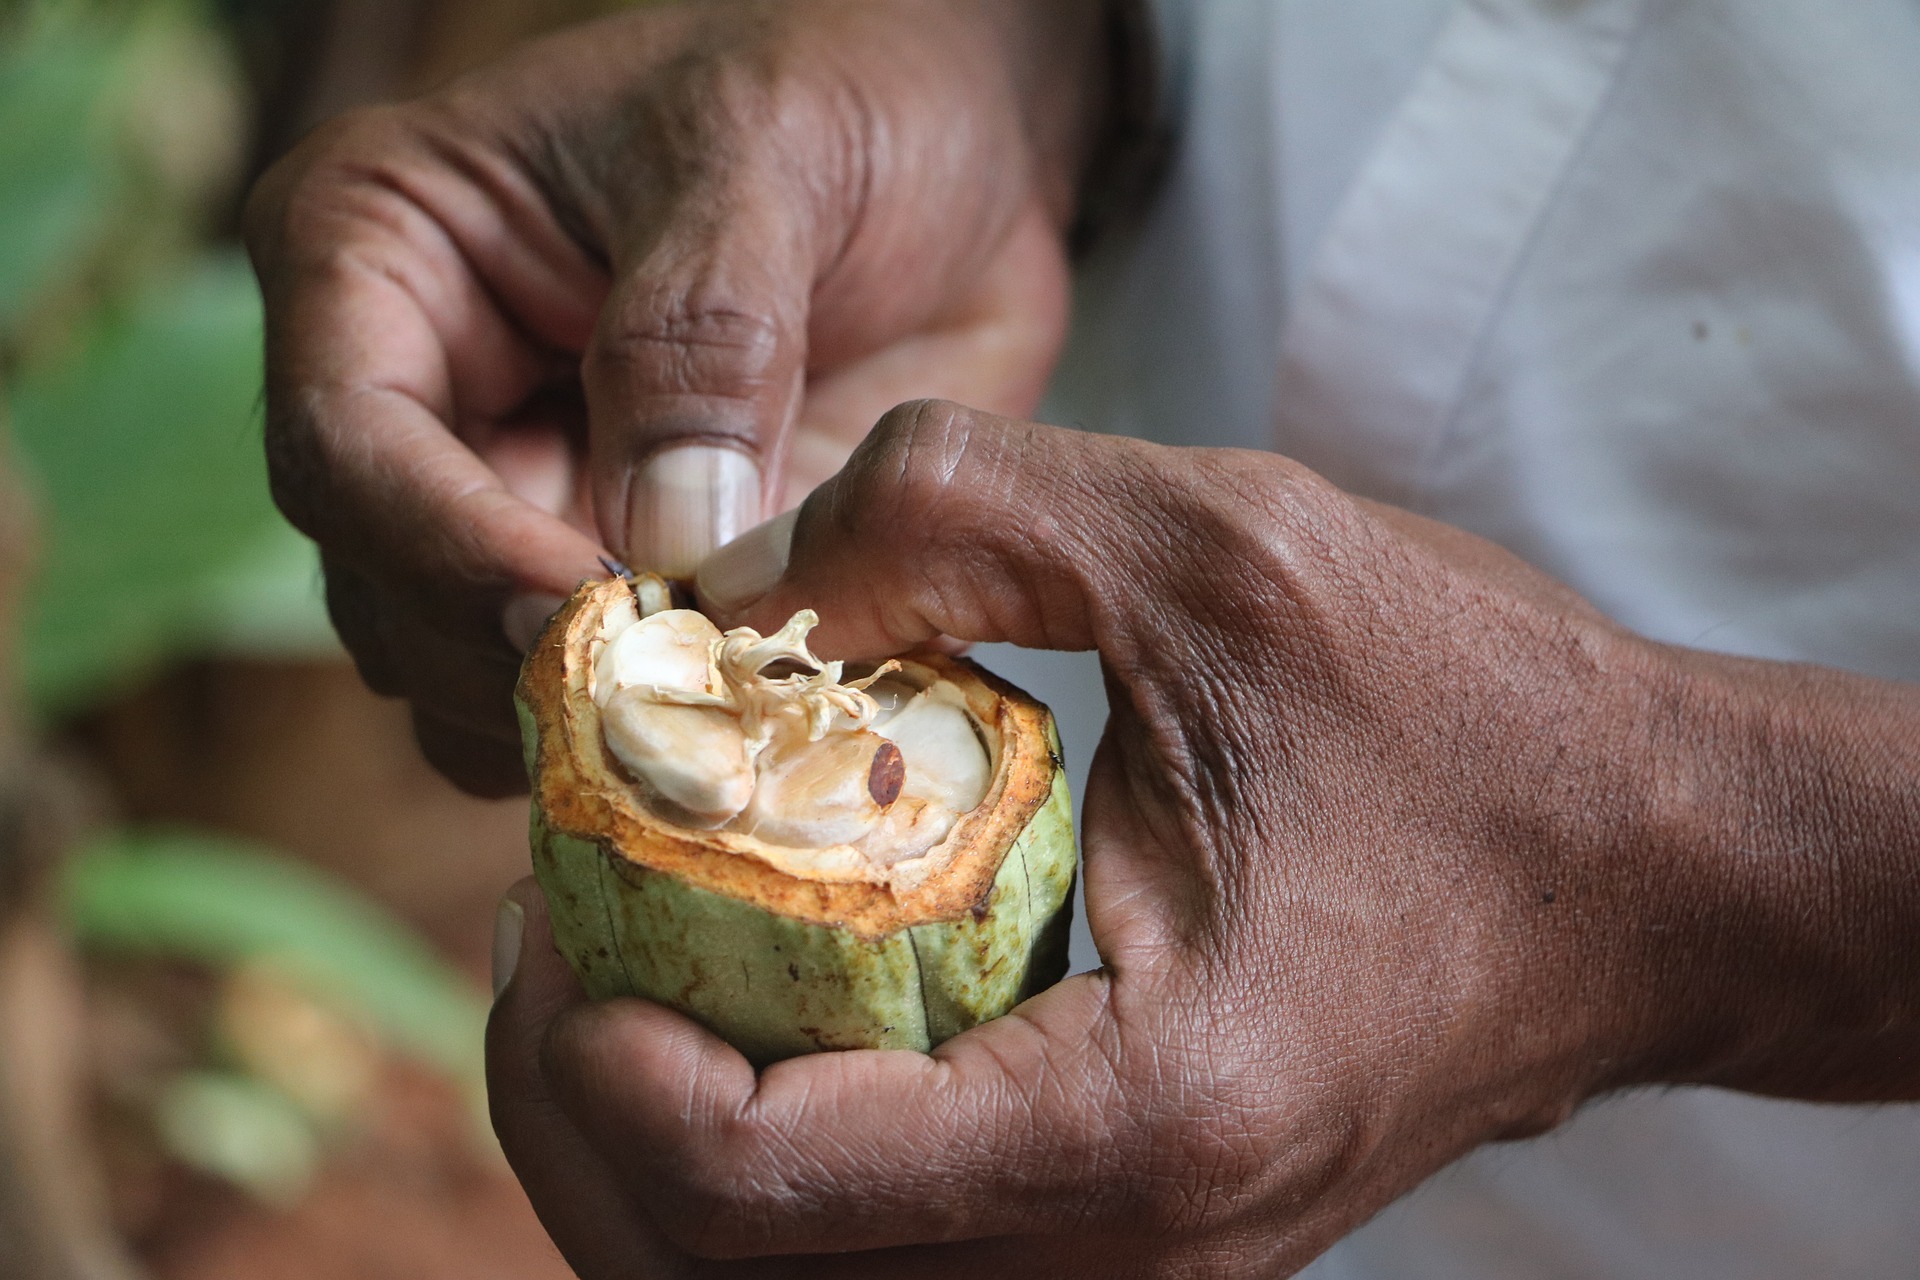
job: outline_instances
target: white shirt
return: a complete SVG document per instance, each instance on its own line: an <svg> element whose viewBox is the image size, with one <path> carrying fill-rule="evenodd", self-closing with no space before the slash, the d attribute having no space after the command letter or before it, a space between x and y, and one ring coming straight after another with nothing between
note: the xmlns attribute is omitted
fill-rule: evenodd
<svg viewBox="0 0 1920 1280"><path fill-rule="evenodd" d="M1178 51L1182 150L1147 224L1085 272L1073 341L1047 410L1052 419L1178 443L1279 447L1345 486L1487 535L1573 586L1628 626L1660 640L1766 657L1812 660L1884 676L1920 678L1920 2L1880 0L1164 0L1169 44ZM1602 1100L1547 1139L1487 1149L1455 1166L1340 1246L1310 1273L1321 1280L1552 1278L1608 1280L1877 1280L1920 1275L1920 1108L1813 1108L1704 1089ZM1103 713L1089 668L998 653L990 661L1052 696L1083 768Z"/></svg>

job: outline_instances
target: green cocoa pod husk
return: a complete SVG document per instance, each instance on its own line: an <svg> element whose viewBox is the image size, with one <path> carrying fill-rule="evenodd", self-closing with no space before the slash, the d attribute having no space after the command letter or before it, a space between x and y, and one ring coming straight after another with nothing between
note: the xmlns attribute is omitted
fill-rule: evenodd
<svg viewBox="0 0 1920 1280"><path fill-rule="evenodd" d="M532 795L531 839L536 876L548 901L555 941L593 999L638 995L675 1008L710 1027L758 1064L813 1051L858 1048L929 1048L1008 1009L1062 977L1075 864L1071 804L1052 717L1043 704L970 662L927 651L902 657L899 676L920 688L941 681L958 690L989 751L993 777L984 800L927 854L858 877L815 874L747 834L677 824L661 814L606 747L591 687L594 645L619 618L632 616L636 586L612 579L585 584L552 620L525 662L516 693Z"/></svg>

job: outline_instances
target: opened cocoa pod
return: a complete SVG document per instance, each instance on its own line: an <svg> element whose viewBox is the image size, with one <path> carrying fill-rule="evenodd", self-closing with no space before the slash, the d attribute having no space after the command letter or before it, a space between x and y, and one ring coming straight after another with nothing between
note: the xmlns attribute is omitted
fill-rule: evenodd
<svg viewBox="0 0 1920 1280"><path fill-rule="evenodd" d="M1051 714L1039 702L967 661L923 651L856 672L815 658L805 640L817 618L804 611L771 637L744 628L722 633L699 612L673 608L657 577L587 582L551 621L525 662L516 695L533 795L531 847L557 942L591 997L646 996L700 1019L758 1064L822 1048L930 1048L1058 980L1064 971L1074 860L1071 805Z"/></svg>

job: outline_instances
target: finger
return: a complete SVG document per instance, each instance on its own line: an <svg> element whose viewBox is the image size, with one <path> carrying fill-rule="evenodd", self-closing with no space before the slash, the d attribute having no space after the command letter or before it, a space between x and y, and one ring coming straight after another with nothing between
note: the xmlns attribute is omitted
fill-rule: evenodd
<svg viewBox="0 0 1920 1280"><path fill-rule="evenodd" d="M513 745L521 738L512 700L521 656L507 645L503 635L482 636L477 641L434 625L411 603L390 596L386 611L393 621L386 627L394 653L392 664L415 708L461 731Z"/></svg>
<svg viewBox="0 0 1920 1280"><path fill-rule="evenodd" d="M489 1104L496 1133L540 1220L574 1270L585 1278L645 1276L669 1280L689 1272L644 1214L636 1210L616 1174L585 1139L553 1097L541 1068L541 1046L553 1018L585 1001L576 979L555 951L544 897L530 878L516 884L507 896L521 911L524 922L511 977L497 999L487 1029L487 1073Z"/></svg>
<svg viewBox="0 0 1920 1280"><path fill-rule="evenodd" d="M491 281L476 274L475 262L505 259L498 242L525 235L524 219L495 231L478 258L463 251L488 239L481 222L500 194L439 190L445 167L418 161L410 134L393 135L380 115L372 140L322 139L323 158L270 179L254 203L249 231L268 309L268 455L275 496L290 519L336 556L382 582L403 583L435 600L516 587L562 593L593 571L596 543L512 492L457 436L458 417L506 416L553 372L553 351L530 341L500 309Z"/></svg>
<svg viewBox="0 0 1920 1280"><path fill-rule="evenodd" d="M929 1056L900 1050L816 1054L775 1064L757 1079L745 1058L690 1020L647 1002L622 1001L564 1011L555 1021L545 1058L555 1096L607 1161L657 1198L660 1225L679 1246L708 1257L881 1248L1050 1230L1110 1215L1129 1181L1118 1176L1140 1136L1115 1082L1119 1047L1103 975L1082 975L1039 995L1012 1014L957 1037Z"/></svg>
<svg viewBox="0 0 1920 1280"><path fill-rule="evenodd" d="M822 649L864 657L900 651L944 634L965 642L1008 641L1032 648L1091 649L1154 575L1146 560L1167 543L1167 529L1154 525L1147 504L1118 491L1142 465L1139 443L1007 420L943 402L916 402L888 412L840 473L814 493L786 523L770 522L704 563L698 585L712 610L766 629L798 608L813 607L823 619L818 635Z"/></svg>
<svg viewBox="0 0 1920 1280"><path fill-rule="evenodd" d="M776 1258L708 1263L697 1274L717 1280L755 1280L902 1280L977 1280L981 1277L1094 1277L1109 1280L1119 1277L1168 1274L1149 1263L1165 1252L1165 1243L1144 1231L1131 1231L1124 1226L1092 1233L1061 1236L1016 1236L839 1253L788 1255ZM1254 1275L1267 1273L1247 1268L1227 1269L1205 1274Z"/></svg>
<svg viewBox="0 0 1920 1280"><path fill-rule="evenodd" d="M425 605L463 626L498 629L497 609L510 589L568 594L581 579L598 575L599 544L509 491L501 478L450 433L445 423L399 387L312 388L296 405L270 406L269 459L276 499L294 524L365 575L416 593ZM471 598L481 592L492 612Z"/></svg>
<svg viewBox="0 0 1920 1280"><path fill-rule="evenodd" d="M763 470L774 471L804 388L807 304L813 273L811 257L790 216L777 216L765 194L743 195L727 209L701 185L686 193L665 216L674 220L623 267L586 356L584 369L589 411L594 499L603 538L621 549L628 563L678 577L689 577L701 558L760 520Z"/></svg>
<svg viewBox="0 0 1920 1280"><path fill-rule="evenodd" d="M601 536L633 567L689 578L701 558L762 518L764 477L779 475L786 443L805 388L812 295L824 267L847 248L851 228L846 157L817 145L820 138L840 135L808 73L741 75L731 60L693 58L675 64L667 91L636 104L629 128L649 143L627 149L614 203L619 220L604 230L613 260L613 287L584 358L593 496Z"/></svg>
<svg viewBox="0 0 1920 1280"><path fill-rule="evenodd" d="M518 882L507 894L523 924L506 966L512 972L496 1001L487 1034L489 1103L496 1132L540 1219L572 1267L585 1280L634 1277L658 1280L693 1274L727 1280L777 1276L787 1280L900 1276L909 1262L915 1276L964 1275L976 1252L920 1249L884 1250L836 1257L697 1267L653 1225L648 1185L630 1183L604 1159L555 1100L542 1069L542 1044L554 1020L584 1004L578 982L554 948L545 899L531 879ZM1006 1255L1012 1242L994 1241L982 1246L990 1254Z"/></svg>
<svg viewBox="0 0 1920 1280"><path fill-rule="evenodd" d="M790 1257L779 1264L781 1277L830 1277L834 1280L977 1280L981 1277L1082 1277L1114 1280L1123 1277L1189 1274L1166 1267L1165 1257L1171 1251L1165 1238L1137 1224L1119 1224L1085 1232L1053 1236L1011 1236L925 1246L907 1246L840 1255ZM1195 1274L1237 1276L1275 1274L1248 1267L1236 1268L1222 1259L1222 1265Z"/></svg>
<svg viewBox="0 0 1920 1280"><path fill-rule="evenodd" d="M465 791L490 798L521 793L526 789L517 721L511 702L519 665L517 656L498 640L483 639L478 646L430 626L409 602L387 592L335 561L328 566L327 591L330 614L369 688L387 696L405 696L412 702L415 736L425 758Z"/></svg>
<svg viewBox="0 0 1920 1280"><path fill-rule="evenodd" d="M325 597L329 618L364 683L377 694L391 698L405 695L406 683L395 659L382 597L371 581L345 564L322 553Z"/></svg>
<svg viewBox="0 0 1920 1280"><path fill-rule="evenodd" d="M529 785L519 744L452 724L416 706L411 714L415 739L424 759L465 793L484 799L499 799L526 793Z"/></svg>

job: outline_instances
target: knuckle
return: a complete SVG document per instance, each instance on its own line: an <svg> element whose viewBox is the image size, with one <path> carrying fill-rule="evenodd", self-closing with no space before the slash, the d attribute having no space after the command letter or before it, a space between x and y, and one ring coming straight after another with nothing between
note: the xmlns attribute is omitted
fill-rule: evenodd
<svg viewBox="0 0 1920 1280"><path fill-rule="evenodd" d="M738 45L732 55L715 59L700 69L699 83L684 101L687 108L705 113L707 120L730 132L746 137L762 136L779 120L784 103L792 99L792 69L782 56L783 46L778 40L748 41Z"/></svg>
<svg viewBox="0 0 1920 1280"><path fill-rule="evenodd" d="M384 649L346 642L338 617L334 615L334 627L342 636L359 677L371 692L382 697L397 698L405 696L408 691L407 684Z"/></svg>
<svg viewBox="0 0 1920 1280"><path fill-rule="evenodd" d="M414 707L413 722L415 741L427 762L462 791L479 799L502 799L524 792L527 786L517 751L494 739L475 734Z"/></svg>
<svg viewBox="0 0 1920 1280"><path fill-rule="evenodd" d="M360 677L370 690L381 696L396 697L406 694L406 682L394 657L384 613L373 589L357 576L330 565L326 571L325 600L332 625L355 664Z"/></svg>
<svg viewBox="0 0 1920 1280"><path fill-rule="evenodd" d="M255 182L242 208L240 227L242 240L257 264L269 258L286 237L288 224L299 202L297 197L313 184L316 167L328 151L329 137L339 126L338 121L325 123L273 163Z"/></svg>
<svg viewBox="0 0 1920 1280"><path fill-rule="evenodd" d="M320 510L324 504L319 499L328 468L311 413L303 404L285 405L270 391L264 443L270 496L278 509L293 526L310 536L318 536Z"/></svg>
<svg viewBox="0 0 1920 1280"><path fill-rule="evenodd" d="M809 513L839 541L856 546L888 546L901 558L964 567L986 563L1078 577L1082 557L1073 495L1058 489L1048 470L1064 456L1051 453L1046 434L1056 429L1012 421L946 401L924 400L905 403L888 412L856 450L838 478L823 491L818 514Z"/></svg>
<svg viewBox="0 0 1920 1280"><path fill-rule="evenodd" d="M240 222L241 240L253 262L258 265L275 255L279 242L279 232L287 201L285 188L292 180L292 157L283 157L260 177L249 192L242 207Z"/></svg>
<svg viewBox="0 0 1920 1280"><path fill-rule="evenodd" d="M707 152L728 158L738 155L742 146L760 146L770 154L775 132L790 113L811 103L816 95L811 91L821 60L809 54L805 23L796 24L777 6L756 6L709 15L703 34L692 42L692 52L668 67L662 92L653 101L671 130L666 136L698 139L707 143Z"/></svg>
<svg viewBox="0 0 1920 1280"><path fill-rule="evenodd" d="M748 171L826 209L861 191L874 155L877 110L858 76L822 74L834 61L828 50L807 51L784 43L743 74L733 76L725 94L732 130L741 140Z"/></svg>
<svg viewBox="0 0 1920 1280"><path fill-rule="evenodd" d="M940 400L920 400L901 404L884 415L855 455L851 466L872 496L876 510L890 509L891 523L907 528L926 529L950 513L953 502L966 496L968 487L961 482L983 417L960 405Z"/></svg>
<svg viewBox="0 0 1920 1280"><path fill-rule="evenodd" d="M704 33L690 42L689 51L668 65L638 108L643 117L641 131L652 143L637 159L656 185L728 199L778 195L793 227L805 224L805 212L859 207L871 172L879 111L864 77L847 72L833 37L775 5L727 6L706 18Z"/></svg>
<svg viewBox="0 0 1920 1280"><path fill-rule="evenodd" d="M914 550L903 541L921 531L897 481L910 455L909 404L888 411L854 449L837 475L807 500L802 517L809 525L827 530L833 541L861 548L879 538L908 555Z"/></svg>
<svg viewBox="0 0 1920 1280"><path fill-rule="evenodd" d="M926 553L965 559L979 554L1033 564L1052 563L1072 558L1074 540L1066 535L1070 496L1055 489L1051 463L1037 441L1049 428L1011 421L945 401L916 401L893 411L887 432L877 443L875 466L882 471L893 526L906 530Z"/></svg>
<svg viewBox="0 0 1920 1280"><path fill-rule="evenodd" d="M1310 469L1281 456L1224 459L1218 455L1199 470L1196 483L1186 488L1185 497L1199 520L1226 536L1242 539L1254 533L1271 543L1275 534L1318 541L1317 535L1351 517L1351 505L1339 489Z"/></svg>
<svg viewBox="0 0 1920 1280"><path fill-rule="evenodd" d="M439 242L444 231L425 232L440 220L420 181L420 175L446 163L445 153L458 145L444 136L436 143L433 109L425 104L366 106L324 125L264 175L248 199L241 230L269 294L270 311L276 282L337 283L372 273L394 275L397 264L411 259L422 245ZM408 245L416 252L395 252Z"/></svg>
<svg viewBox="0 0 1920 1280"><path fill-rule="evenodd" d="M304 153L309 159L309 170L320 170L333 166L352 168L410 149L420 108L416 105L382 103L355 107L319 125L301 145L296 154Z"/></svg>
<svg viewBox="0 0 1920 1280"><path fill-rule="evenodd" d="M587 358L588 378L594 381L613 379L630 388L656 394L706 396L746 401L758 400L794 372L782 341L787 319L759 300L747 301L727 285L710 277L692 284L629 290L607 307Z"/></svg>
<svg viewBox="0 0 1920 1280"><path fill-rule="evenodd" d="M243 211L242 234L250 248L266 247L289 233L316 194L333 188L343 174L375 165L401 149L406 130L404 108L388 105L357 107L319 125L267 170L254 186Z"/></svg>
<svg viewBox="0 0 1920 1280"><path fill-rule="evenodd" d="M1180 581L1205 565L1210 576L1229 572L1266 589L1293 581L1319 549L1311 516L1317 500L1311 491L1318 478L1283 460L1223 458L1203 454L1186 467L1166 468L1153 453L1133 460L1135 469L1121 481L1141 503L1142 528L1178 531L1174 539L1140 539L1137 550L1164 576Z"/></svg>

